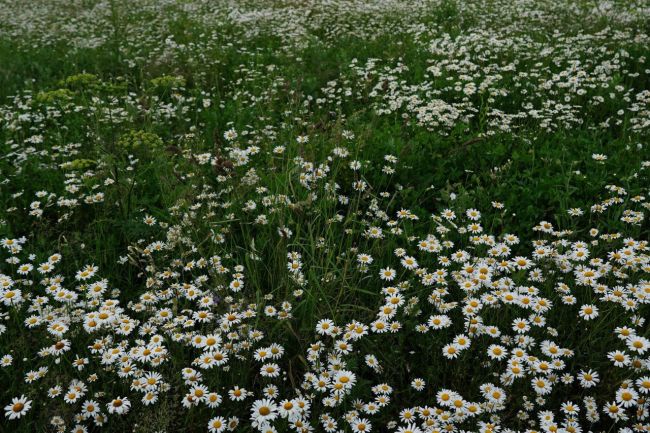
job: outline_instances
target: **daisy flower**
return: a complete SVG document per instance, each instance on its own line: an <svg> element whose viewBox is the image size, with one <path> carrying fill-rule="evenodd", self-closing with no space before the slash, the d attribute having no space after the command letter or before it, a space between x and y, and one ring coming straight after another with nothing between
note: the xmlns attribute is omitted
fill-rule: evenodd
<svg viewBox="0 0 650 433"><path fill-rule="evenodd" d="M11 420L18 419L25 415L29 411L31 407L32 401L27 399L23 394L19 397L13 398L11 403L5 406L5 417Z"/></svg>

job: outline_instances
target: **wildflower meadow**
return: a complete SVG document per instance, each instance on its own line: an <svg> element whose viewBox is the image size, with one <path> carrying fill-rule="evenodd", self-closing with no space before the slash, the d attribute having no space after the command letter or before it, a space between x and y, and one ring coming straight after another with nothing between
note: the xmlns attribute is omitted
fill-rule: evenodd
<svg viewBox="0 0 650 433"><path fill-rule="evenodd" d="M424 433L650 433L650 2L639 0L0 0L0 409L0 432L121 433L229 432Z"/></svg>

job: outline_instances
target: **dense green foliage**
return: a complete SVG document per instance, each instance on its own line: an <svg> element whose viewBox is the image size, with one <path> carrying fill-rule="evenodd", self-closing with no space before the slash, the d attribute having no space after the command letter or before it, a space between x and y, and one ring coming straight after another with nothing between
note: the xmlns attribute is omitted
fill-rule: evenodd
<svg viewBox="0 0 650 433"><path fill-rule="evenodd" d="M497 432L648 431L650 403L650 278L648 206L650 158L650 9L645 1L458 0L288 1L39 0L20 2L0 0L0 401L5 410L0 431L210 431Z"/></svg>

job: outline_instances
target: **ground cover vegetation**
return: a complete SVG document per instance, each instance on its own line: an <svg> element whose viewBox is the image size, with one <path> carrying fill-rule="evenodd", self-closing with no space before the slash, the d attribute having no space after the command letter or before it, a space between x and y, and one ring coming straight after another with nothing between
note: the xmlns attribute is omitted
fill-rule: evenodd
<svg viewBox="0 0 650 433"><path fill-rule="evenodd" d="M650 258L649 254L650 6L646 1L534 0L303 0L127 0L0 0L0 405L0 432L282 432L511 433L647 432L650 428Z"/></svg>

